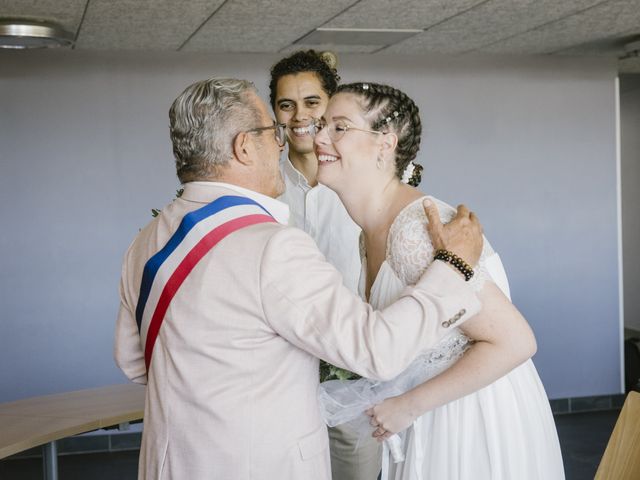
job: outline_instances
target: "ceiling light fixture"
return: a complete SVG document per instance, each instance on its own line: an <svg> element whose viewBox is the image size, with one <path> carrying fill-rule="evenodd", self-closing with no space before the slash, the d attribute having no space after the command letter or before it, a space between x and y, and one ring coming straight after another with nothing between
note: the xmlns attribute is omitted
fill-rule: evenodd
<svg viewBox="0 0 640 480"><path fill-rule="evenodd" d="M0 48L15 49L24 49L45 48L68 47L74 44L74 36L57 25L51 23L20 20L12 20L0 19Z"/></svg>

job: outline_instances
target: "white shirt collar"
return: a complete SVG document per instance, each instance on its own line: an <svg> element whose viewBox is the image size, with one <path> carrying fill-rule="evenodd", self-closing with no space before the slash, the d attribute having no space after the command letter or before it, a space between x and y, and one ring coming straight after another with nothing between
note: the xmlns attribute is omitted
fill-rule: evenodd
<svg viewBox="0 0 640 480"><path fill-rule="evenodd" d="M294 167L289 157L287 157L283 162L283 172L289 179L293 185L298 186L302 188L306 191L312 188L309 184L305 176Z"/></svg>
<svg viewBox="0 0 640 480"><path fill-rule="evenodd" d="M195 185L216 186L232 190L255 201L265 208L275 219L278 223L287 225L289 221L289 206L281 201L254 191L232 184L222 182L208 181L196 181L188 183Z"/></svg>

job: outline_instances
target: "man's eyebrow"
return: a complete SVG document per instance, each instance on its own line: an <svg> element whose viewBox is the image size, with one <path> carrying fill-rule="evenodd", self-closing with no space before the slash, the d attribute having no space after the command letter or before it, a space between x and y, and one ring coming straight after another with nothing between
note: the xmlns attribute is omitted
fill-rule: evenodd
<svg viewBox="0 0 640 480"><path fill-rule="evenodd" d="M282 103L286 102L290 102L297 103L293 100L288 98L281 98L276 101L276 105L280 105ZM304 100L321 100L321 96L319 95L311 95L304 97Z"/></svg>

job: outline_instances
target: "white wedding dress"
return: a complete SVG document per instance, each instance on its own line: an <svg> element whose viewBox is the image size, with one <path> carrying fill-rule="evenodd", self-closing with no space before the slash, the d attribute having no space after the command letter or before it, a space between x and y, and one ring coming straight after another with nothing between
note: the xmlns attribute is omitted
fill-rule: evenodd
<svg viewBox="0 0 640 480"><path fill-rule="evenodd" d="M397 464L389 460L387 449L384 454L382 478L396 480L555 480L564 478L563 464L555 425L546 394L532 361L528 361L483 389L421 415L405 432L400 433L405 460ZM328 424L338 424L354 416L348 411L363 403L378 403L383 398L404 392L447 369L461 357L472 342L456 327L435 346L416 359L399 377L388 382L379 382L363 379L345 382L333 381L321 384L320 398ZM405 286L415 284L433 257L433 249L425 229L426 217L420 199L405 207L392 224L388 237L386 257L371 288L369 303L376 309L384 308L398 298ZM507 282L497 256L486 241L474 279L474 287L479 290L487 279L491 279L509 296ZM443 222L449 221L456 214L453 208L430 196L437 205ZM360 292L363 298L367 257L363 254L363 268L360 283ZM349 422L361 431L365 415Z"/></svg>

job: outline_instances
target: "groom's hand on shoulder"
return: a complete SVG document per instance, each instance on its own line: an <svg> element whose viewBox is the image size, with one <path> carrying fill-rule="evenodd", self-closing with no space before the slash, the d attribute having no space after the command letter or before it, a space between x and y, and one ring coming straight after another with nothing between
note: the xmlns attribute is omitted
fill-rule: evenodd
<svg viewBox="0 0 640 480"><path fill-rule="evenodd" d="M432 200L427 199L422 202L428 220L427 229L435 250L448 250L464 260L475 268L481 255L483 243L482 227L476 215L464 205L459 205L455 217L444 226L441 222L437 207Z"/></svg>

